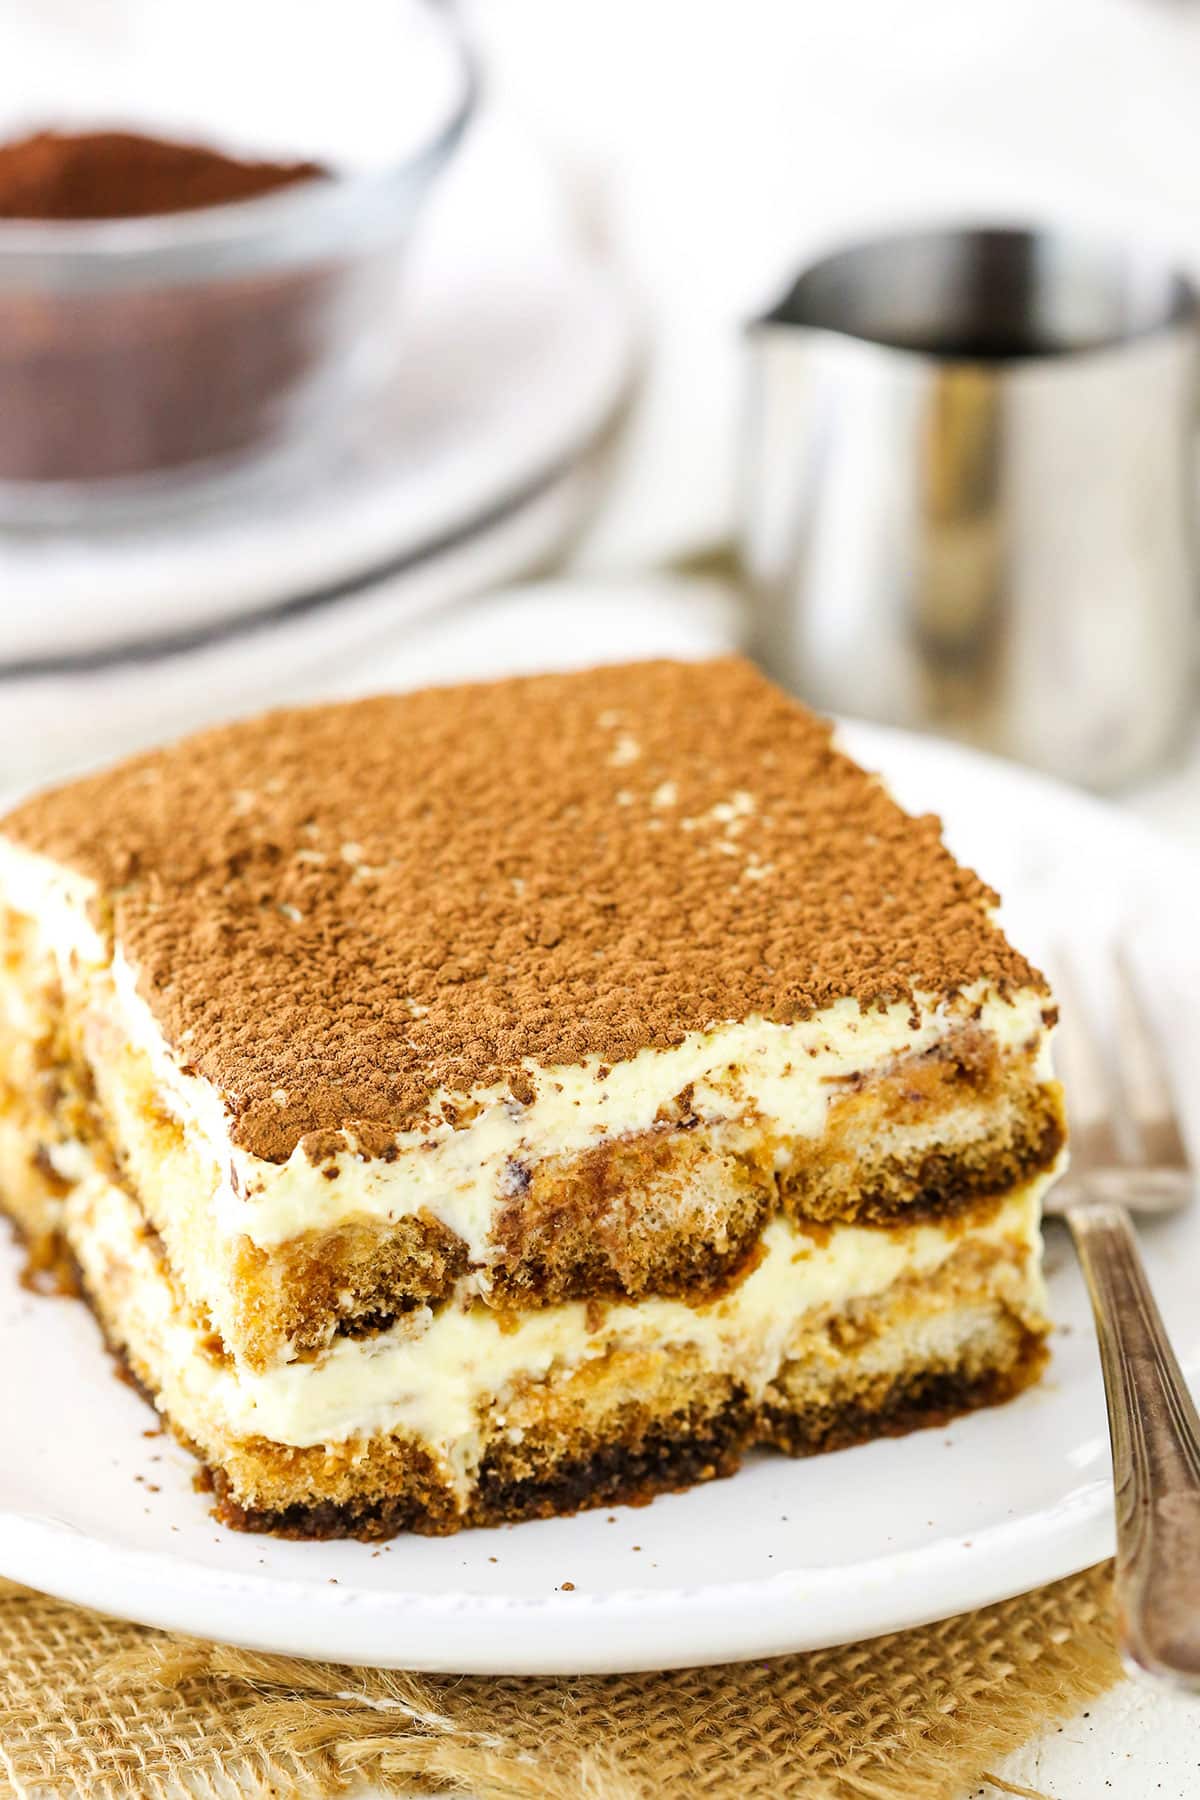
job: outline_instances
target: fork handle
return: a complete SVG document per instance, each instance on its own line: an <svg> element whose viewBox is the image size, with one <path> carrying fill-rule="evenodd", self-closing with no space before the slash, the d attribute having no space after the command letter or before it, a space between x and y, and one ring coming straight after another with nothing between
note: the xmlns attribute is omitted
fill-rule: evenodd
<svg viewBox="0 0 1200 1800"><path fill-rule="evenodd" d="M1067 1208L1066 1215L1089 1289L1099 1341L1109 1422L1116 1507L1116 1593L1120 1649L1128 1664L1200 1693L1200 1420L1172 1349L1148 1281L1129 1216L1123 1207L1096 1201Z"/></svg>

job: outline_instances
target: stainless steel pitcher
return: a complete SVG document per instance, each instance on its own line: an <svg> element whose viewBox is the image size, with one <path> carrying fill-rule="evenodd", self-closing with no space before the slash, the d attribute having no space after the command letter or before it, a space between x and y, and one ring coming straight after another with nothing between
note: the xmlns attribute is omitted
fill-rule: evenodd
<svg viewBox="0 0 1200 1800"><path fill-rule="evenodd" d="M1151 768L1170 747L1194 707L1197 635L1197 416L1200 308L1190 283L1151 257L1049 233L984 229L910 232L853 248L811 267L751 333L754 383L746 474L744 557L755 595L754 649L770 672L819 708L952 734L1098 788L1116 786Z"/></svg>

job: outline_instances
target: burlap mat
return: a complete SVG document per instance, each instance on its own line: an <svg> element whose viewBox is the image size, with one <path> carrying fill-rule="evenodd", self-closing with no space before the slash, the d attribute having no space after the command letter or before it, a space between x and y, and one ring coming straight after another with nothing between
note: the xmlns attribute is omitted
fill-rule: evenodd
<svg viewBox="0 0 1200 1800"><path fill-rule="evenodd" d="M715 1796L751 1800L958 1800L968 1792L1028 1793L988 1778L1002 1756L1109 1685L1119 1672L1112 1644L1110 1576L1103 1566L1017 1599L926 1628L854 1646L765 1662L646 1676L528 1679L425 1677L307 1663L211 1646L132 1626L0 1583L0 1793L32 1800L83 1793L91 1800L228 1800L323 1799L368 1781L401 1791L470 1794L484 1800L665 1800Z"/></svg>

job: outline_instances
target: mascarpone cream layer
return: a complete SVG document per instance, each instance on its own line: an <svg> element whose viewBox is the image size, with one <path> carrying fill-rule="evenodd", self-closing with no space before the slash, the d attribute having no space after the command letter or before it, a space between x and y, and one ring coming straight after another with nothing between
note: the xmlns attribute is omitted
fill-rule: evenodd
<svg viewBox="0 0 1200 1800"><path fill-rule="evenodd" d="M479 1419L502 1428L505 1394L518 1379L553 1380L614 1349L692 1352L712 1372L729 1371L758 1398L805 1333L807 1314L883 1293L902 1276L929 1279L965 1243L993 1246L1005 1253L996 1283L1033 1322L1044 1317L1039 1225L1041 1195L1053 1177L1045 1174L1006 1200L989 1221L969 1230L934 1224L891 1230L839 1225L821 1242L778 1218L765 1230L762 1260L733 1290L706 1306L659 1298L610 1306L592 1326L583 1302L563 1303L500 1321L488 1307L421 1309L375 1337L338 1340L318 1358L257 1373L212 1361L201 1348L201 1332L178 1308L128 1195L98 1172L82 1181L67 1201L69 1236L91 1285L117 1312L117 1325L155 1369L160 1366L209 1420L234 1437L259 1435L290 1446L325 1445L397 1431L414 1433L462 1475L477 1452Z"/></svg>
<svg viewBox="0 0 1200 1800"><path fill-rule="evenodd" d="M502 1086L469 1094L436 1093L419 1128L396 1133L396 1157L386 1161L359 1153L349 1132L332 1181L310 1161L301 1142L284 1164L266 1163L230 1141L231 1119L222 1096L207 1080L185 1071L137 989L135 971L118 951L111 962L87 915L88 884L69 871L11 845L0 845L0 881L12 905L35 918L68 983L88 982L91 1005L105 1010L121 1037L143 1053L171 1110L214 1167L216 1229L225 1237L244 1235L266 1250L308 1231L328 1231L354 1217L386 1222L425 1211L464 1239L474 1260L485 1261L496 1210L521 1189L525 1172L543 1158L577 1154L602 1141L647 1131L687 1088L691 1111L707 1125L723 1125L734 1148L741 1128L748 1142L767 1134L784 1138L820 1136L830 1100L848 1076L883 1070L898 1056L927 1052L957 1026L971 1020L1009 1054L1040 1044L1039 1074L1050 1076L1048 1037L1041 1018L1046 996L1031 989L1003 997L981 983L946 1005L931 995L865 1014L848 998L801 1022L781 1024L755 1017L689 1034L672 1049L648 1049L610 1068L596 1060L548 1068L526 1061L535 1097L526 1106ZM473 1117L455 1127L439 1111L444 1102Z"/></svg>

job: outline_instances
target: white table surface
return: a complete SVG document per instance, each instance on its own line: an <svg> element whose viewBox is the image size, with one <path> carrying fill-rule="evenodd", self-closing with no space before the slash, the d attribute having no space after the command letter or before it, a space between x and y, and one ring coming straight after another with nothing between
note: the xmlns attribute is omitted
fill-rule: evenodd
<svg viewBox="0 0 1200 1800"><path fill-rule="evenodd" d="M741 327L809 254L843 236L906 218L955 215L1057 218L1158 239L1200 274L1200 7L1134 0L916 0L899 19L887 0L840 0L836 7L777 0L536 0L481 0L469 9L488 50L493 88L538 124L640 287L650 319L647 379L620 444L610 495L568 565L580 573L613 575L699 554L727 541L735 524ZM1200 1793L1200 1704L1127 1681L1066 1725L1035 1740L996 1773L1061 1800L1183 1800ZM1178 763L1122 802L1200 847L1200 729Z"/></svg>

